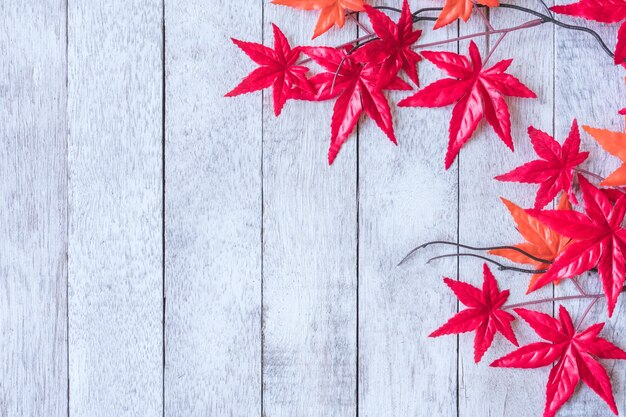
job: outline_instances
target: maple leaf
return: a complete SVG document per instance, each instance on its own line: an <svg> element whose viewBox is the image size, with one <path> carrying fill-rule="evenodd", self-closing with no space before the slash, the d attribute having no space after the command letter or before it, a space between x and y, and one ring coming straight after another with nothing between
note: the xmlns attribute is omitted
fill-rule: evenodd
<svg viewBox="0 0 626 417"><path fill-rule="evenodd" d="M445 168L448 169L453 163L461 148L470 138L476 129L480 120L484 117L501 140L512 150L514 148L511 135L510 117L504 96L536 98L536 95L513 76L504 72L511 65L512 59L500 61L488 69L484 69L478 48L472 40L469 47L470 62L466 57L455 53L426 51L422 52L422 56L453 77L439 80L423 88L414 95L399 102L398 106L429 107L441 107L457 103L453 108L449 131L449 143L445 161Z"/></svg>
<svg viewBox="0 0 626 417"><path fill-rule="evenodd" d="M623 21L626 17L626 1L622 0L582 0L571 4L554 6L550 8L554 12L596 21L604 23L614 23ZM615 64L622 64L626 58L626 22L619 28L614 60Z"/></svg>
<svg viewBox="0 0 626 417"><path fill-rule="evenodd" d="M515 309L516 313L533 328L536 333L547 342L538 342L523 346L492 363L492 367L521 368L525 369L551 366L555 360L557 364L550 370L546 390L546 404L543 417L553 417L561 406L569 400L581 379L608 404L612 412L618 414L609 377L606 371L595 358L606 359L626 359L626 352L598 335L604 327L604 323L595 324L580 332L575 331L570 315L564 307L560 306L558 320L547 314L521 308Z"/></svg>
<svg viewBox="0 0 626 417"><path fill-rule="evenodd" d="M239 85L224 96L231 97L272 87L273 102L275 115L279 116L286 101L291 97L293 89L303 89L307 91L313 91L313 87L306 78L308 68L295 64L301 53L300 47L291 48L285 36L276 25L272 24L274 33L274 50L261 44L242 41L232 38L233 42L256 63L261 66L248 75Z"/></svg>
<svg viewBox="0 0 626 417"><path fill-rule="evenodd" d="M579 17L604 23L612 23L619 22L626 19L626 1L622 0L582 0L568 5L556 5L549 8L556 13Z"/></svg>
<svg viewBox="0 0 626 417"><path fill-rule="evenodd" d="M340 149L354 129L362 113L366 114L372 118L377 125L393 143L397 144L394 132L391 112L388 101L381 89L377 87L378 73L380 66L368 63L364 64L356 60L344 50L327 47L305 47L302 51L329 72L319 73L310 80L314 85L317 91L316 96L310 99L319 101L337 97L334 108L331 124L331 143L328 155L329 164L332 164ZM412 90L411 86L396 76L384 89L405 90Z"/></svg>
<svg viewBox="0 0 626 417"><path fill-rule="evenodd" d="M517 263L528 264L534 266L536 270L547 270L552 262L565 250L572 240L556 232L528 214L525 210L506 199L502 198L501 199L508 209L516 225L519 232L526 241L526 242L515 245L515 247L528 253L537 258L548 261L548 263L538 261L512 249L497 249L489 251L490 254L503 257ZM567 198L563 196L560 201L557 210L572 210ZM534 289L534 283L543 275L539 273L533 275L530 281L527 293Z"/></svg>
<svg viewBox="0 0 626 417"><path fill-rule="evenodd" d="M510 323L515 320L514 316L501 309L509 296L509 290L499 291L497 282L486 263L483 268L484 280L482 290L467 283L453 280L449 278L444 278L444 282L449 286L462 304L468 307L455 315L443 325L428 336L431 337L438 337L443 335L456 334L472 331L476 331L474 342L474 359L477 364L491 345L496 333L500 333L516 346L519 346Z"/></svg>
<svg viewBox="0 0 626 417"><path fill-rule="evenodd" d="M499 0L447 0L434 26L434 30L446 25L454 21L459 18L466 22L469 18L474 5L476 3L490 7L494 7L499 6Z"/></svg>
<svg viewBox="0 0 626 417"><path fill-rule="evenodd" d="M626 271L626 229L621 226L626 212L626 195L621 196L613 205L606 194L587 181L583 176L579 175L578 178L584 201L585 214L574 211L544 210L528 210L529 214L559 233L574 240L555 261L545 274L536 281L537 289L553 281L576 276L597 266L599 275L607 300L609 316L612 315L617 299L623 288Z"/></svg>
<svg viewBox="0 0 626 417"><path fill-rule="evenodd" d="M587 159L589 152L580 152L580 137L577 122L574 118L570 132L562 146L546 133L532 127L528 127L528 133L533 147L540 159L529 162L505 174L495 177L499 181L519 182L540 184L536 197L534 207L537 209L542 208L552 201L561 190L567 193L568 197L572 203L578 204L572 186L574 169Z"/></svg>
<svg viewBox="0 0 626 417"><path fill-rule="evenodd" d="M381 68L379 72L378 87L383 87L391 81L398 73L402 69L415 84L419 86L417 64L421 59L420 55L410 48L423 33L419 30L413 30L413 17L409 8L408 1L404 0L401 14L397 25L384 13L366 4L365 9L375 32L379 39L368 43L356 51L356 55L362 59L376 64L380 64Z"/></svg>
<svg viewBox="0 0 626 417"><path fill-rule="evenodd" d="M294 8L306 10L320 10L320 14L314 32L313 39L326 32L334 26L343 27L345 20L346 11L363 11L363 0L272 0L273 4L289 6Z"/></svg>
<svg viewBox="0 0 626 417"><path fill-rule="evenodd" d="M583 126L583 129L597 141L605 151L619 158L622 162L621 166L600 183L600 186L626 186L626 133L615 132L607 130L594 128L587 126Z"/></svg>

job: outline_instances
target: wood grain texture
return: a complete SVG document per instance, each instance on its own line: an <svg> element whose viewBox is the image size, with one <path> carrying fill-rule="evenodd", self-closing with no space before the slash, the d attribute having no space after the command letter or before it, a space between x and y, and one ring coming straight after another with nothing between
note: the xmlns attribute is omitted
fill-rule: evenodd
<svg viewBox="0 0 626 417"><path fill-rule="evenodd" d="M354 416L356 412L356 212L356 136L352 136L342 149L332 167L327 164L332 102L321 103L289 102L278 119L272 115L270 93L264 93L263 140L264 237L263 270L264 352L263 356L264 412L265 417L303 417ZM266 44L273 45L272 21L284 29L291 44L310 44L318 12L305 12L266 3L264 15L264 39ZM316 41L336 45L355 36L354 24L349 22L338 36L336 28Z"/></svg>
<svg viewBox="0 0 626 417"><path fill-rule="evenodd" d="M1 204L0 229L2 236L0 243L0 362L0 415L32 417L44 416L58 417L67 416L66 284L67 276L67 207L66 200L67 180L65 52L65 2L60 0L47 0L34 3L9 0L0 4L0 148L0 198Z"/></svg>
<svg viewBox="0 0 626 417"><path fill-rule="evenodd" d="M511 116L512 133L515 149L513 153L503 144L486 121L481 122L475 136L463 149L459 158L460 180L459 218L460 222L460 242L478 246L517 244L523 241L508 211L500 200L501 196L523 207L532 207L536 190L534 185L498 182L492 178L535 158L526 129L532 125L551 134L553 115L553 26L543 26L508 34L494 53L487 65L491 66L502 59L515 58L507 72L516 77L536 93L538 99L506 98ZM459 415L478 416L540 416L543 411L547 370L491 369L489 363L516 348L501 335L497 335L492 346L478 365L474 363L473 337L461 335L459 347ZM510 303L552 296L550 287L532 295L525 295L530 278L528 274L497 271L496 266L490 266L502 289L511 289ZM496 28L512 27L533 19L530 15L512 10L490 10L490 22ZM480 286L483 280L481 260L462 259L460 265L460 279ZM532 331L520 319L514 323L514 329L521 343L538 340ZM480 38L476 40L484 59L500 35L495 35L488 39ZM463 34L484 31L487 27L475 18L474 23L462 26ZM540 3L516 2L521 5L539 10ZM460 44L460 52L466 55L469 43L465 41ZM551 304L537 307L551 312ZM502 263L511 264L506 259Z"/></svg>
<svg viewBox="0 0 626 417"><path fill-rule="evenodd" d="M127 416L155 417L162 415L162 216L162 9L160 0L110 1L91 1L73 0L69 2L68 37L69 217L69 335L70 415L74 417Z"/></svg>
<svg viewBox="0 0 626 417"><path fill-rule="evenodd" d="M230 42L230 36L248 41L260 42L262 4L242 0L219 1L216 7L199 0L167 1L166 8L166 262L166 336L165 415L169 417L220 416L261 416L261 248L262 210L261 202L262 104L260 93L225 99L224 94L237 84L256 64Z"/></svg>
<svg viewBox="0 0 626 417"><path fill-rule="evenodd" d="M567 133L574 118L582 125L620 131L624 130L624 118L616 113L624 107L626 94L623 69L612 64L612 59L602 51L594 39L585 33L569 31L558 28L555 33L556 56L555 87L555 129L562 139ZM597 322L607 322L602 335L622 348L626 349L626 299L622 296L618 301L612 318L608 320L606 300L600 301L586 318L582 328ZM561 414L574 417L583 416L597 417L610 415L610 410L598 396L586 385L577 390L571 401L562 408ZM619 166L620 161L602 150L592 137L581 129L581 148L590 152L589 160L583 165L585 169L606 176ZM612 380L614 397L620 414L626 413L626 363L622 361L610 360L603 362ZM599 33L612 50L613 49L618 25L604 25L564 16L558 16L562 21L592 28ZM582 274L579 280L585 289L589 292L597 293L602 291L597 273ZM572 314L573 318L577 323L589 303L582 302L568 302L564 304ZM554 288L557 295L574 294L571 285L560 285ZM596 179L588 177L594 183L598 184Z"/></svg>
<svg viewBox="0 0 626 417"><path fill-rule="evenodd" d="M440 246L423 249L401 266L396 265L413 247L430 240L457 240L457 167L444 171L444 165L450 109L400 108L392 105L398 146L394 146L371 120L364 121L360 131L359 148L359 415L367 417L382 416L456 416L456 366L457 340L453 336L430 340L427 335L448 319L456 310L455 298L442 281L442 276L456 277L456 260L426 263L431 256L456 250ZM457 36L457 25L452 25L435 32L431 31L433 22L421 22L415 26L425 31L420 44ZM442 72L424 59L419 65L420 84L424 86L442 77ZM439 5L434 1L410 1L411 10ZM415 92L400 92L389 95L394 103ZM437 49L456 51L456 42ZM401 8L402 1L384 2ZM398 15L390 13L391 18L397 21Z"/></svg>

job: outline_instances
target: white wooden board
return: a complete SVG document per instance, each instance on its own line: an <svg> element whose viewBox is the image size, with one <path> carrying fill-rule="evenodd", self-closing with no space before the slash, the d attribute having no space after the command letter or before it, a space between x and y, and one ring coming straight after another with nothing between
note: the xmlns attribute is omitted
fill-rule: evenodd
<svg viewBox="0 0 626 417"><path fill-rule="evenodd" d="M500 182L493 179L496 175L505 173L517 166L536 158L527 133L528 126L532 125L548 133L552 133L553 95L553 27L545 23L540 27L507 34L486 65L491 66L503 59L513 58L513 62L507 71L535 92L537 99L506 97L509 107L515 151L511 152L498 137L486 121L481 122L475 138L460 152L460 198L459 205L460 243L478 246L491 246L517 244L523 241L507 209L499 198L503 197L523 207L532 207L536 186L532 185ZM495 369L488 366L493 361L516 348L498 333L491 348L477 365L474 361L473 336L461 335L459 347L459 415L472 415L525 416L542 415L545 395L546 370ZM511 289L510 304L541 297L525 294L530 278L528 274L500 271L493 265L489 265L502 289ZM494 10L489 15L489 21L495 29L517 26L535 18L512 10ZM480 287L483 281L482 260L466 258L461 260L460 279ZM521 344L537 337L522 320L517 320L513 327ZM484 59L500 35L492 35L488 39L482 38L475 40ZM486 31L487 27L477 19L472 24L462 26L462 34ZM461 53L467 53L469 41L462 41L460 47ZM521 5L541 10L539 3L530 5L526 2L516 2ZM536 308L551 312L552 306L548 304ZM540 294L545 297L551 296L551 289L547 288ZM499 258L505 264L512 264L505 259Z"/></svg>
<svg viewBox="0 0 626 417"><path fill-rule="evenodd" d="M357 160L355 135L346 143L332 166L327 163L332 103L289 102L278 119L273 116L270 94L264 94L263 117L263 385L264 415L268 417L307 417L348 416L356 414L356 328L357 233L356 164ZM272 22L283 28L292 44L309 44L318 12L303 12L283 7L267 5L264 12L264 42L273 46ZM354 24L348 22L342 33L333 30L316 42L336 45L357 35Z"/></svg>
<svg viewBox="0 0 626 417"><path fill-rule="evenodd" d="M69 2L68 21L69 267L69 415L73 417L156 417L162 415L162 387L163 365L162 340L162 26L162 4L158 0L124 1L86 1L74 0Z"/></svg>
<svg viewBox="0 0 626 417"><path fill-rule="evenodd" d="M0 211L0 336L0 416L40 416L61 417L67 415L67 328L66 324L67 254L67 221L66 110L65 3L59 0L47 0L31 4L11 0L0 2Z"/></svg>
<svg viewBox="0 0 626 417"><path fill-rule="evenodd" d="M444 165L450 109L399 108L392 104L398 147L394 146L370 119L362 124L359 141L359 416L424 416L431 414L446 416L456 415L457 377L457 339L453 336L434 340L426 337L456 312L456 301L442 280L442 276L457 277L456 260L449 260L428 264L427 260L437 251L449 251L450 247L431 247L421 250L400 267L396 265L414 247L430 240L457 240L457 222L458 172L456 166L445 172ZM444 76L435 66L424 60L418 65L421 87ZM436 32L425 31L418 43L428 43L457 36L456 24ZM411 3L412 9L437 6L436 1L420 1ZM390 93L393 104L415 92ZM456 52L456 41L437 49ZM423 29L432 28L433 22L420 22L415 27ZM395 22L400 17L395 13L390 15ZM392 5L401 7L401 0Z"/></svg>
<svg viewBox="0 0 626 417"><path fill-rule="evenodd" d="M261 93L229 99L222 98L255 64L230 42L230 37L261 42L261 7L242 0L219 1L210 8L205 1L168 1L166 5L166 109L165 242L166 320L165 347L165 417L228 416L252 416L261 414L261 250L262 216L261 200L262 112Z"/></svg>

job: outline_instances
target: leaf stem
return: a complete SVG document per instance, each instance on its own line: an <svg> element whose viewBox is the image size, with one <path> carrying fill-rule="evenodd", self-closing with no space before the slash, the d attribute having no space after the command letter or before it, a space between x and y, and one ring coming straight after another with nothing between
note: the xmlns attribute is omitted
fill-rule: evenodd
<svg viewBox="0 0 626 417"><path fill-rule="evenodd" d="M511 309L523 307L551 302L564 301L570 300L585 299L594 299L595 302L604 296L604 294L588 294L582 295L576 295L556 297L540 299L518 303L505 305L501 309Z"/></svg>
<svg viewBox="0 0 626 417"><path fill-rule="evenodd" d="M495 34L502 33L504 34L537 26L546 23L541 19L534 19L523 24L516 26L503 29L490 30L486 31L462 36L448 39L440 41L422 44L417 44L412 47L412 49L420 49L442 45L463 40L486 36L491 34Z"/></svg>
<svg viewBox="0 0 626 417"><path fill-rule="evenodd" d="M596 298L588 305L588 306L579 320L579 321L576 327L576 331L579 329L583 322L586 317L589 313L593 307L600 299L600 297Z"/></svg>
<svg viewBox="0 0 626 417"><path fill-rule="evenodd" d="M491 24L491 23L485 14L484 14L482 9L478 7L474 7L477 13L485 25L490 31L494 31L495 29ZM477 6L477 1L473 0L474 6Z"/></svg>
<svg viewBox="0 0 626 417"><path fill-rule="evenodd" d="M587 175L596 179L600 181L604 181L604 177L600 176L600 175L590 171L580 168L574 168L574 171ZM623 187L609 187L625 194L626 194L626 189Z"/></svg>
<svg viewBox="0 0 626 417"><path fill-rule="evenodd" d="M578 281L577 277L573 277L572 280L572 281L577 289L581 295L586 295L586 293Z"/></svg>
<svg viewBox="0 0 626 417"><path fill-rule="evenodd" d="M506 33L502 33L502 34L494 44L486 58L485 58L483 62L483 66L487 66L486 65L501 42L507 34L509 32L504 32Z"/></svg>
<svg viewBox="0 0 626 417"><path fill-rule="evenodd" d="M598 180L603 181L604 179L603 177L597 174L587 170L580 168L574 168L574 171L590 176Z"/></svg>
<svg viewBox="0 0 626 417"><path fill-rule="evenodd" d="M365 33L370 36L374 36L374 33L361 22L360 21L357 14L356 18L355 15L351 13L348 13L348 15Z"/></svg>

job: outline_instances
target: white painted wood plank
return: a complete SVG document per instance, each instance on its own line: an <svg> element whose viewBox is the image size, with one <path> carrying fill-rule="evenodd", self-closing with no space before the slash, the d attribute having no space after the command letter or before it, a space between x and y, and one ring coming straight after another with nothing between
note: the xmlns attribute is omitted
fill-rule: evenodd
<svg viewBox="0 0 626 417"><path fill-rule="evenodd" d="M261 250L262 208L261 204L262 102L260 93L226 99L222 97L256 66L246 55L231 43L230 37L255 42L261 42L262 3L251 4L245 0L221 1L209 8L205 1L188 0L166 2L166 251L166 336L165 415L169 417L220 416L261 416Z"/></svg>
<svg viewBox="0 0 626 417"><path fill-rule="evenodd" d="M413 247L430 240L457 240L457 168L444 171L444 165L450 109L398 108L392 104L398 147L392 144L370 119L360 129L359 157L359 415L367 417L382 416L456 416L457 370L457 340L454 336L431 339L427 336L456 312L456 300L442 281L442 276L456 277L456 260L425 263L433 254L451 251L449 247L432 247L422 250L400 267L395 266ZM420 22L415 27L425 30L419 44L457 37L457 26L453 24L438 31L432 32L433 22ZM445 76L438 68L424 60L419 63L419 77L422 87ZM410 1L411 10L440 5L435 0ZM393 104L415 92L399 92L390 95ZM456 42L436 49L456 51ZM389 4L400 7L402 2L398 0ZM398 15L390 12L391 19L397 21Z"/></svg>
<svg viewBox="0 0 626 417"><path fill-rule="evenodd" d="M580 126L584 125L620 131L624 130L623 117L616 112L625 105L626 92L623 69L612 64L612 59L602 51L593 38L585 33L569 31L559 28L555 31L556 51L556 66L555 127L562 137L568 132L573 118L577 118ZM597 322L607 322L602 335L625 349L626 323L623 318L626 313L626 298L620 297L612 318L608 320L605 300L598 303L586 318L582 328ZM589 387L585 386L577 391L571 400L561 410L561 415L598 417L609 415L611 411ZM591 152L589 159L584 165L585 169L606 176L619 165L619 160L603 151L591 136L584 132L581 127L581 148ZM624 375L626 364L614 360L604 362L612 380L614 395L620 414L626 413L626 379ZM618 25L609 26L557 15L559 19L565 22L589 27L598 32L609 46L613 50ZM580 282L590 293L602 292L597 273L589 273L581 276ZM588 305L587 301L565 303L574 320L578 320ZM555 286L556 295L573 294L571 286ZM597 183L593 178L589 178L592 182Z"/></svg>
<svg viewBox="0 0 626 417"><path fill-rule="evenodd" d="M270 94L264 93L263 161L264 177L264 245L263 302L264 324L264 414L268 417L342 417L356 415L356 137L352 137L343 147L333 165L329 167L327 163L332 102L320 103L289 102L278 119L273 116ZM318 12L306 12L266 3L264 14L264 37L266 45L273 45L271 22L281 27L292 44L310 44ZM356 35L355 25L348 23L342 32L332 31L315 41L336 45Z"/></svg>
<svg viewBox="0 0 626 417"><path fill-rule="evenodd" d="M71 0L69 4L68 61L69 192L69 299L70 415L77 417L131 416L154 417L162 415L162 176L162 5L160 0L114 1L93 1Z"/></svg>
<svg viewBox="0 0 626 417"><path fill-rule="evenodd" d="M508 211L498 197L504 197L523 207L529 207L533 204L536 186L495 181L493 177L535 158L526 129L531 125L548 133L552 132L553 110L553 27L546 25L508 34L489 61L488 67L503 59L513 58L513 62L507 72L515 76L537 94L538 99L506 98L511 116L512 133L515 149L514 154L503 144L486 121L482 121L476 136L462 149L460 157L460 241L469 245L484 246L515 244L523 241ZM496 369L488 366L492 361L516 348L503 337L497 334L492 346L478 365L473 362L473 338L461 334L459 348L459 414L473 416L497 415L511 417L542 416L545 396L546 370ZM502 289L511 289L510 303L552 296L550 287L532 295L525 295L530 278L527 274L498 271L493 265L492 270ZM490 21L497 29L515 26L535 18L525 14L508 9L490 10ZM463 259L460 264L460 279L478 286L482 284L482 262L474 259ZM513 326L519 341L524 344L538 339L526 324L518 319ZM462 34L481 32L487 29L476 16L471 25L461 25ZM476 42L485 58L488 50L486 42L480 38ZM541 5L522 1L510 2L539 10ZM465 41L460 44L460 53L467 54L469 42ZM549 304L538 308L551 312L553 306ZM489 45L495 45L497 35L490 38Z"/></svg>
<svg viewBox="0 0 626 417"><path fill-rule="evenodd" d="M61 417L67 415L67 346L66 342L67 222L66 109L65 3L60 0L47 0L34 3L9 0L0 3L0 143L0 198L1 204L0 228L2 235L0 242L0 335L0 381L0 414L4 416L38 416Z"/></svg>

